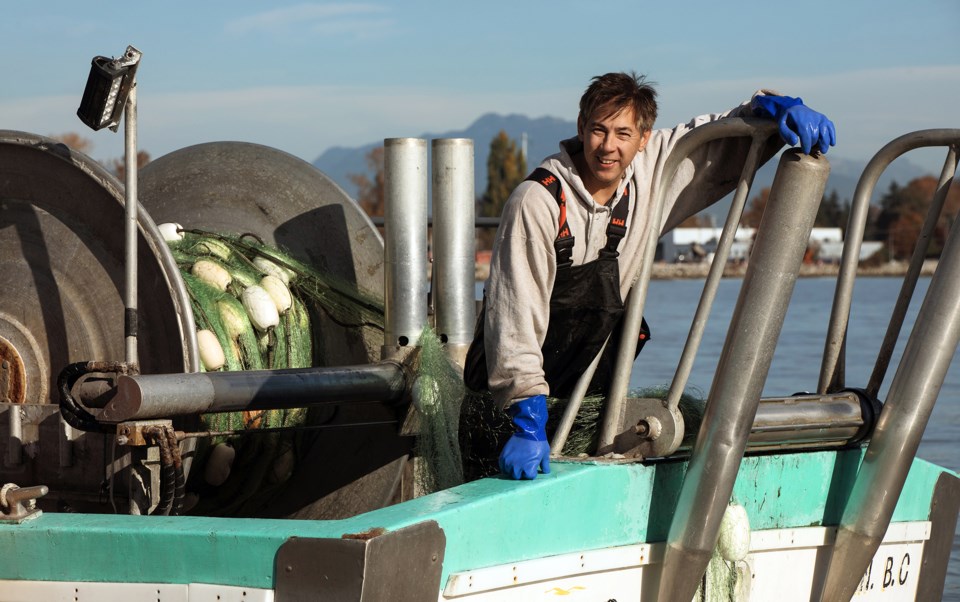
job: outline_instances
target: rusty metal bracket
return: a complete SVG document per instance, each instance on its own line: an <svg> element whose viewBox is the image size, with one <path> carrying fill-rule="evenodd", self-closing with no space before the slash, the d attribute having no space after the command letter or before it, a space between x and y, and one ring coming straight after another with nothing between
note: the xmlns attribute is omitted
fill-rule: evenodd
<svg viewBox="0 0 960 602"><path fill-rule="evenodd" d="M116 432L118 445L138 447L156 445L156 428L173 431L172 420L146 420L144 421L137 421L125 422L118 424Z"/></svg>
<svg viewBox="0 0 960 602"><path fill-rule="evenodd" d="M31 519L39 517L43 512L36 507L36 499L49 493L48 487L44 485L21 488L11 482L0 487L0 522L13 522L18 524Z"/></svg>

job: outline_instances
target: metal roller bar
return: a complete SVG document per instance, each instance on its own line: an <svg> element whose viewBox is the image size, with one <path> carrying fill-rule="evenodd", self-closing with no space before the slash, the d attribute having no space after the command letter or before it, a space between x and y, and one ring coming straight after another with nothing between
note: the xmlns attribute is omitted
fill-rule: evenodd
<svg viewBox="0 0 960 602"><path fill-rule="evenodd" d="M825 158L805 155L792 148L782 155L762 219L708 399L704 418L680 493L677 508L670 529L659 588L661 600L692 600L715 545L721 520L731 494L789 302L829 172L829 163Z"/></svg>
<svg viewBox="0 0 960 602"><path fill-rule="evenodd" d="M251 410L293 408L324 404L358 402L399 402L407 396L407 375L402 365L392 362L383 362L375 364L337 367L264 371L218 372L183 374L123 376L118 377L116 394L99 415L98 420L109 423L165 418L183 415Z"/></svg>
<svg viewBox="0 0 960 602"><path fill-rule="evenodd" d="M826 395L802 395L784 398L765 398L760 401L748 440L747 449L752 452L805 448L840 447L861 441L871 433L880 412L879 403L851 391Z"/></svg>
<svg viewBox="0 0 960 602"><path fill-rule="evenodd" d="M859 257L870 204L870 199L878 179L889 164L898 157L914 149L933 146L957 146L960 135L960 129L931 129L910 133L891 141L874 156L863 171L855 191L845 236L847 241L844 245L823 356L817 392L823 393L843 389L845 380L843 354L855 278L859 262Z"/></svg>
<svg viewBox="0 0 960 602"><path fill-rule="evenodd" d="M384 140L385 216L386 229L384 258L385 266L384 274L385 314L386 318L384 345L386 350L415 346L427 321L427 146L425 140L413 138L390 138Z"/></svg>
<svg viewBox="0 0 960 602"><path fill-rule="evenodd" d="M473 141L469 139L434 139L432 143L433 212L435 217L435 226L433 230L433 301L435 305L436 331L451 357L462 367L474 331L476 316L475 287L474 178L474 152Z"/></svg>

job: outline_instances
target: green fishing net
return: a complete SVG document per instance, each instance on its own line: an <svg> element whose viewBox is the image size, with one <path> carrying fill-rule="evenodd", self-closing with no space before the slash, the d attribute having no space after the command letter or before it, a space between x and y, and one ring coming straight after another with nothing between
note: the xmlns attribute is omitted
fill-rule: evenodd
<svg viewBox="0 0 960 602"><path fill-rule="evenodd" d="M426 327L420 338L420 353L413 393L413 402L419 415L419 431L416 439L415 482L416 491L421 494L431 493L464 483L464 470L458 434L459 417L466 390L459 369L449 360L440 340L432 329Z"/></svg>
<svg viewBox="0 0 960 602"><path fill-rule="evenodd" d="M466 390L459 426L459 435L463 458L465 480L469 481L499 473L498 457L500 451L513 432L508 415L497 407L489 392L478 392ZM590 456L596 451L604 397L600 395L588 395L583 400L562 452L562 456L571 457ZM682 394L678 406L684 421L686 434L682 446L690 445L700 426L705 406L702 393L696 389L692 388ZM547 435L551 441L569 400L548 396L547 403L549 416L546 429ZM663 385L636 389L628 393L629 397L666 399L669 387Z"/></svg>
<svg viewBox="0 0 960 602"><path fill-rule="evenodd" d="M233 236L199 230L188 230L181 241L170 243L171 251L179 266L192 304L197 329L213 331L224 355L223 371L299 368L328 365L321 352L319 317L331 320L339 326L357 329L372 346L382 344L383 306L378 298L339 281L248 235ZM304 454L304 435L296 427L310 426L320 412L302 408L209 414L202 416L204 428L218 436L200 439L189 486L200 495L194 513L210 515L243 515L255 511L286 481ZM265 275L275 275L287 280L291 303L274 327L261 332L251 322L241 300L244 288L261 283ZM203 480L210 449L218 445L229 445L236 453L226 481L214 486ZM194 266L201 260L223 268L229 275L229 284L202 279L193 273ZM263 431L255 436L244 436L255 431Z"/></svg>
<svg viewBox="0 0 960 602"><path fill-rule="evenodd" d="M224 371L296 368L331 365L322 354L324 333L321 322L359 331L369 351L383 344L384 310L382 301L375 295L364 293L248 235L234 236L189 229L182 240L170 245L187 287L198 329L213 331L225 354ZM211 414L202 416L204 427L213 436L200 438L188 488L200 496L193 513L218 516L242 516L257 512L279 490L306 455L310 439L304 431L330 418L322 409L289 409ZM470 391L464 387L460 370L448 357L440 338L428 327L421 336L412 394L418 421L414 465L414 490L417 495L438 491L499 472L497 456L513 430L506 413L496 408L489 394ZM251 323L240 300L244 289L257 284L277 267L284 270L292 303L273 327L261 332ZM584 399L564 449L564 456L588 455L594 453L604 398L592 395ZM236 453L226 481L213 486L203 478L211 448L228 445ZM703 412L702 394L685 393L679 402L689 436L697 432ZM219 287L193 274L194 265L201 260L221 266L229 275L230 284ZM566 400L548 397L549 419L547 430L550 438L565 409ZM666 398L666 386L633 391L630 396Z"/></svg>

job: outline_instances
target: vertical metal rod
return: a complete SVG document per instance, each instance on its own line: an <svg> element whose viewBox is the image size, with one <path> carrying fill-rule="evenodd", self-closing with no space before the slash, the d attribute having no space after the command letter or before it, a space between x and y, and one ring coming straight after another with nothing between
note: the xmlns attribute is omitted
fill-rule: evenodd
<svg viewBox="0 0 960 602"><path fill-rule="evenodd" d="M137 260L138 235L137 144L137 86L134 78L131 85L124 113L125 169L125 314L124 318L125 328L125 361L132 366L138 365L137 333L138 319L138 292L137 287L138 269Z"/></svg>
<svg viewBox="0 0 960 602"><path fill-rule="evenodd" d="M60 415L59 420L59 464L62 469L73 465L73 451L74 441L77 435L77 430L70 425Z"/></svg>
<svg viewBox="0 0 960 602"><path fill-rule="evenodd" d="M23 460L23 443L22 416L20 404L10 404L8 407L8 435L7 452L5 460L6 466L13 467L21 465Z"/></svg>
<svg viewBox="0 0 960 602"><path fill-rule="evenodd" d="M728 215L701 296L676 372L667 396L667 406L672 409L678 408L680 399L690 375L706 325L727 261L760 158L760 152L766 140L765 136L755 135L752 141Z"/></svg>
<svg viewBox="0 0 960 602"><path fill-rule="evenodd" d="M825 579L822 600L849 600L855 592L860 579L878 548L886 531L929 418L960 339L960 305L956 302L960 293L960 224L955 223L952 229L892 382L886 402L858 473L849 499L845 508Z"/></svg>
<svg viewBox="0 0 960 602"><path fill-rule="evenodd" d="M802 154L797 148L783 153L760 225L708 399L702 423L681 489L670 531L660 581L659 600L692 600L715 545L723 513L730 498L788 306L829 172L829 164L825 158Z"/></svg>
<svg viewBox="0 0 960 602"><path fill-rule="evenodd" d="M568 400L551 442L551 456L557 456L561 455L580 409L588 387L602 357L610 338L609 336L599 351L578 381Z"/></svg>
<svg viewBox="0 0 960 602"><path fill-rule="evenodd" d="M474 172L474 152L473 141L469 139L434 139L432 143L433 212L434 218L432 254L433 258L432 298L435 305L436 331L451 358L462 368L467 350L472 340L476 317L475 287Z"/></svg>
<svg viewBox="0 0 960 602"><path fill-rule="evenodd" d="M866 388L868 396L875 397L877 396L888 367L922 268L933 233L940 216L957 167L958 157L956 148L951 147L947 154L937 189L915 245L912 257L888 325L887 330Z"/></svg>
<svg viewBox="0 0 960 602"><path fill-rule="evenodd" d="M825 344L817 391L822 394L844 388L844 353L846 334L853 294L854 283L859 262L860 251L870 205L870 199L879 178L888 165L899 156L911 150L922 147L956 145L960 134L960 129L932 129L909 133L890 142L877 152L864 169L854 193L837 282Z"/></svg>
<svg viewBox="0 0 960 602"><path fill-rule="evenodd" d="M425 139L405 138L384 139L385 211L385 326L384 341L385 347L415 347L427 321L427 147Z"/></svg>
<svg viewBox="0 0 960 602"><path fill-rule="evenodd" d="M611 445L617 432L619 418L626 394L636 353L636 345L642 322L642 316L657 246L663 223L663 207L666 197L666 192L681 164L697 147L713 140L727 137L764 135L768 137L776 135L776 124L769 120L753 118L728 118L699 126L682 138L669 154L660 173L660 183L655 193L643 259L633 279L633 284L626 301L627 307L623 322L623 335L618 349L614 374L606 401L600 429L598 447L602 449Z"/></svg>

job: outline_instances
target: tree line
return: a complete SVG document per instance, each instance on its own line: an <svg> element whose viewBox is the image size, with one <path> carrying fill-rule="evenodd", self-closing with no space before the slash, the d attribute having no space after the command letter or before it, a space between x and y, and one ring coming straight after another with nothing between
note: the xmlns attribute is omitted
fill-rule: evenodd
<svg viewBox="0 0 960 602"><path fill-rule="evenodd" d="M925 220L937 191L939 180L931 175L912 179L905 187L893 181L876 203L869 204L863 239L884 242L879 260L900 260L909 258L919 237ZM960 212L960 186L955 185L950 187L942 210L932 233L927 253L928 257L939 257L950 229ZM814 223L814 227L840 227L845 236L849 218L851 201L847 199L841 199L835 190L824 195ZM753 198L743 213L741 224L748 227L758 227L771 190L765 187L759 195Z"/></svg>

